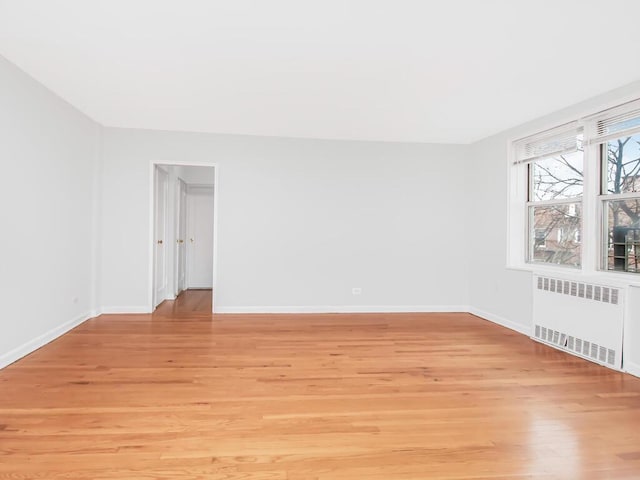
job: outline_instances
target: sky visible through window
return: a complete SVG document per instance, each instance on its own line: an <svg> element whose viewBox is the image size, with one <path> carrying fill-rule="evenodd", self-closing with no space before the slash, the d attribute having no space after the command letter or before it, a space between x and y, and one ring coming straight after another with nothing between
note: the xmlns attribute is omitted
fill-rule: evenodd
<svg viewBox="0 0 640 480"><path fill-rule="evenodd" d="M606 146L607 150L607 193L613 194L618 193L636 192L640 190L640 181L637 179L640 174L640 134L609 141Z"/></svg>
<svg viewBox="0 0 640 480"><path fill-rule="evenodd" d="M539 160L533 164L533 182L532 201L557 200L577 197L582 195L583 191L583 151L572 152L574 153Z"/></svg>

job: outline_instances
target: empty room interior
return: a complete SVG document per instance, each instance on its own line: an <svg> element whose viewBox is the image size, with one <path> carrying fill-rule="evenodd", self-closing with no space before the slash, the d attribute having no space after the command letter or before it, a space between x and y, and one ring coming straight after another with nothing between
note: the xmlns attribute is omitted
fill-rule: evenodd
<svg viewBox="0 0 640 480"><path fill-rule="evenodd" d="M640 69L639 2L632 0L487 1L347 0L300 1L214 0L0 0L0 154L4 175L1 198L0 435L0 478L67 480L154 479L273 480L564 479L640 479ZM25 185L33 187L29 197L13 196Z"/></svg>

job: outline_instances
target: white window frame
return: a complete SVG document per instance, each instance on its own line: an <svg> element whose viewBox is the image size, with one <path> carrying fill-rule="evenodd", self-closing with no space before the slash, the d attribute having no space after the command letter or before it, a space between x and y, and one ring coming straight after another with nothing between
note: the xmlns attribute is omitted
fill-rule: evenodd
<svg viewBox="0 0 640 480"><path fill-rule="evenodd" d="M531 233L535 231L533 212L536 207L580 204L581 215L584 216L584 186L582 195L574 197L549 200L534 200L528 199L526 203L527 214L527 219L526 226L527 230L525 263L535 265L552 265L564 269L580 269L583 261L582 254L580 266L566 265L537 261L533 260L535 240L531 237ZM532 173L535 162L527 163L528 192L529 197L534 187L534 181ZM564 238L564 233L563 228L559 228L556 234L558 243ZM582 236L583 223L583 218L581 218L581 223L579 231ZM584 154L583 156L583 171L584 169ZM583 181L584 179L584 171L583 173Z"/></svg>
<svg viewBox="0 0 640 480"><path fill-rule="evenodd" d="M531 235L534 231L532 213L535 207L574 204L581 204L581 212L584 217L584 185L582 195L570 198L546 200L535 200L529 199L534 183L531 171L535 162L567 153L562 139L573 138L573 148L577 150L577 136L583 134L583 127L579 122L574 120L521 138L511 142L509 159L511 178L509 193L510 197L509 205L523 212L521 218L510 214L510 236L511 248L509 248L511 264L529 269L538 267L576 270L582 268L584 261L584 253L581 257L581 266L565 265L543 262L533 260L533 250L535 242ZM520 248L514 248L512 230L514 224L522 234L514 236L520 239ZM556 148L545 148L546 143L556 144L555 139L560 139L560 146ZM529 148L532 145L543 145L539 153L536 148ZM581 238L584 238L584 224L582 220L581 225ZM586 168L586 156L583 151L583 169ZM583 183L588 180L583 173ZM517 260L514 255L518 256Z"/></svg>
<svg viewBox="0 0 640 480"><path fill-rule="evenodd" d="M599 180L597 200L600 225L598 270L609 274L639 276L640 272L631 272L620 270L608 270L608 249L609 245L608 224L608 209L607 204L612 201L633 199L640 200L640 192L635 192L612 194L607 192L607 174L608 160L604 154L608 141L630 136L640 136L640 126L634 127L609 134L608 132L603 131L602 124L630 119L640 118L640 99L636 99L602 111L585 119L590 128L590 140L598 166Z"/></svg>
<svg viewBox="0 0 640 480"><path fill-rule="evenodd" d="M591 107L563 117L557 115L558 121L548 123L540 122L538 128L522 131L507 141L507 166L508 171L507 212L506 265L508 269L530 271L551 274L566 274L568 269L575 274L588 278L601 280L605 278L613 284L640 286L640 273L607 270L607 257L608 239L606 227L605 208L606 201L614 199L611 194L602 195L603 168L600 157L600 145L592 142L596 132L596 119L640 104L640 94L636 92L625 96L621 96L614 101L591 102ZM576 122L582 128L584 137L583 150L584 187L582 199L582 224L581 233L582 257L581 268L570 267L540 262L531 263L527 261L529 240L528 209L529 176L527 164L514 164L517 158L515 146L517 142L571 122ZM640 197L634 194L619 194Z"/></svg>

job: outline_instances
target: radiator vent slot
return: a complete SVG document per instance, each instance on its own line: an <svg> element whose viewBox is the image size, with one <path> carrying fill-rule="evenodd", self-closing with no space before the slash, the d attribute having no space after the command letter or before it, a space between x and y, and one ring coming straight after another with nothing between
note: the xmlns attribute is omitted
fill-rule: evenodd
<svg viewBox="0 0 640 480"><path fill-rule="evenodd" d="M537 277L537 289L581 298L585 298L589 300L617 305L619 301L619 289L586 283L545 277Z"/></svg>
<svg viewBox="0 0 640 480"><path fill-rule="evenodd" d="M613 366L616 364L616 351L597 344L584 339L579 338L539 325L535 325L535 338L549 344L601 363Z"/></svg>

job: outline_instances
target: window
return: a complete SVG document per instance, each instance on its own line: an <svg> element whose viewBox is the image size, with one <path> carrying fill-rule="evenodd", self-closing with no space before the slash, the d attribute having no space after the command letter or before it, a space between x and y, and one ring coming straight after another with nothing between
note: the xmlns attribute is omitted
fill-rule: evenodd
<svg viewBox="0 0 640 480"><path fill-rule="evenodd" d="M583 268L590 272L595 270L640 273L640 100L636 100L516 141L512 145L514 162L511 168L510 207L510 236L521 237L520 246L510 244L510 257L513 264L529 263Z"/></svg>
<svg viewBox="0 0 640 480"><path fill-rule="evenodd" d="M604 247L603 269L636 273L640 273L640 110L612 111L595 122L596 131L593 142L598 148L601 172L601 198L603 203Z"/></svg>
<svg viewBox="0 0 640 480"><path fill-rule="evenodd" d="M531 263L543 263L579 267L581 263L581 244L583 180L583 166L582 133L575 122L524 140L517 144L517 164L525 164L527 168L528 190L526 207L528 212L527 231L527 261Z"/></svg>

